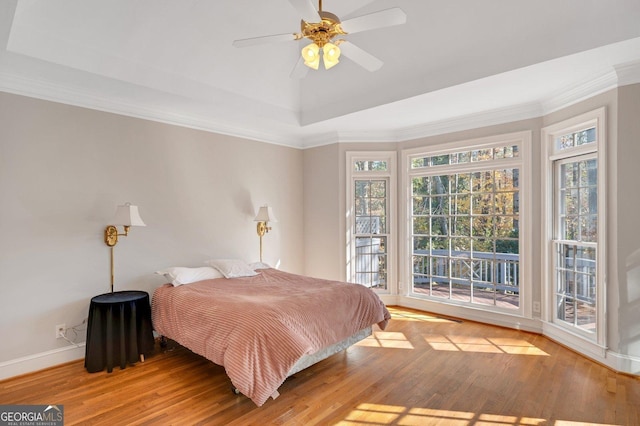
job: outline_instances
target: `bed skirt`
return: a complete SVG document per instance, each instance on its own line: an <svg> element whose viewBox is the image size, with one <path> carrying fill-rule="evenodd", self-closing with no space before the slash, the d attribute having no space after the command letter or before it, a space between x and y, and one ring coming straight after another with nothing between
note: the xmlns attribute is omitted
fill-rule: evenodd
<svg viewBox="0 0 640 426"><path fill-rule="evenodd" d="M322 349L315 353L314 354L306 355L299 359L289 372L287 376L291 376L298 372L303 370L341 351L366 338L372 334L372 327L370 326L356 333L344 340Z"/></svg>

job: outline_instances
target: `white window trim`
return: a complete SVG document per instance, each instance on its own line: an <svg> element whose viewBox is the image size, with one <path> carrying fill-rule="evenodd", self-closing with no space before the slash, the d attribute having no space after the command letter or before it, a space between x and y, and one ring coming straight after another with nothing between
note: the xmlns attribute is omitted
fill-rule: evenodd
<svg viewBox="0 0 640 426"><path fill-rule="evenodd" d="M541 166L542 188L541 201L542 233L541 254L542 270L547 272L542 274L542 317L544 334L580 352L587 353L601 357L605 355L607 338L606 333L606 279L607 203L606 178L607 174L606 161L606 107L597 109L543 128L541 134ZM598 170L598 234L596 267L598 284L596 299L597 308L596 337L595 341L586 337L578 331L555 323L553 319L554 293L553 287L554 261L553 249L554 229L554 192L553 171L554 161L571 156L576 156L597 151ZM556 137L587 128L595 125L597 130L597 142L557 152L554 143Z"/></svg>
<svg viewBox="0 0 640 426"><path fill-rule="evenodd" d="M518 164L521 168L521 175L520 198L522 204L520 209L521 219L520 247L521 265L521 283L520 306L517 310L485 309L480 305L467 306L443 301L421 300L420 304L447 306L452 305L451 313L460 312L458 306L468 310L474 319L498 324L502 323L497 317L503 315L532 318L532 253L527 242L532 241L531 220L532 208L531 151L532 131L523 131L447 143L403 150L401 154L401 187L402 201L400 205L400 214L401 220L398 232L400 240L399 249L399 258L404 263L399 266L400 277L399 281L400 297L406 297L410 304L419 308L416 303L410 301L416 299L410 296L411 282L411 265L406 260L411 258L412 254L411 229L411 216L409 206L412 194L410 181L411 167L411 157L421 153L427 152L431 155L447 154L464 150L481 149L487 145L500 144L508 145L511 141L519 143L521 148ZM469 165L469 169L484 167L483 161ZM445 171L445 166L436 166L440 170ZM528 322L523 328L533 327ZM504 164L514 163L510 160L505 160ZM465 163L461 168L468 168Z"/></svg>
<svg viewBox="0 0 640 426"><path fill-rule="evenodd" d="M386 295L398 295L396 266L397 262L397 221L396 217L397 203L397 151L346 151L346 193L347 198L345 219L346 223L346 259L345 278L349 282L353 273L350 268L351 262L355 255L354 237L355 233L354 210L354 180L359 179L379 178L383 177L389 179L388 194L388 219L387 264L387 290L374 290L378 293ZM354 164L358 161L388 161L388 171L364 171L358 172L354 171Z"/></svg>

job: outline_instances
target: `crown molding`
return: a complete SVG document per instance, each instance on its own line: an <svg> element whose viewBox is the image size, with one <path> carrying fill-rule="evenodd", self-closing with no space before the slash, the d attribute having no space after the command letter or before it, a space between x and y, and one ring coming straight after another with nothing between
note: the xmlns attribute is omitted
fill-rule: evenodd
<svg viewBox="0 0 640 426"><path fill-rule="evenodd" d="M399 130L397 132L397 141L408 141L426 137L484 127L539 117L542 113L539 103L535 102L530 102L517 105L509 106L438 121L432 122L427 124Z"/></svg>
<svg viewBox="0 0 640 426"><path fill-rule="evenodd" d="M301 143L300 147L303 149L313 148L323 146L339 143L340 141L338 134L334 132L324 133L306 137L301 138Z"/></svg>
<svg viewBox="0 0 640 426"><path fill-rule="evenodd" d="M512 106L460 116L449 119L436 121L417 126L388 131L340 132L336 134L327 134L312 138L305 139L303 148L310 148L337 143L386 143L401 142L460 131L540 117L542 113L540 104L535 102Z"/></svg>
<svg viewBox="0 0 640 426"><path fill-rule="evenodd" d="M339 141L342 143L355 143L372 142L377 143L394 142L398 142L398 136L396 132L392 130L377 130L375 131L350 131L348 132L344 131L338 133Z"/></svg>
<svg viewBox="0 0 640 426"><path fill-rule="evenodd" d="M614 66L615 70L618 77L618 84L620 87L623 86L640 83L640 61L634 61Z"/></svg>
<svg viewBox="0 0 640 426"><path fill-rule="evenodd" d="M619 86L618 77L615 71L611 70L598 75L591 79L576 83L575 85L568 87L558 95L551 96L541 101L543 115L551 113L568 107L572 105L610 90L614 89Z"/></svg>
<svg viewBox="0 0 640 426"><path fill-rule="evenodd" d="M359 141L378 142L401 142L450 133L540 117L555 111L566 108L574 104L625 84L632 84L640 81L640 60L616 67L616 71L609 71L600 75L567 88L559 94L536 101L484 111L432 122L417 126L400 129L393 132L370 134L362 133L340 134L339 142L355 142ZM621 84L620 74L624 77L624 84Z"/></svg>
<svg viewBox="0 0 640 426"><path fill-rule="evenodd" d="M489 110L422 124L417 126L380 131L355 131L320 133L313 135L297 135L293 132L283 132L256 130L250 126L231 125L212 119L210 115L181 113L150 103L133 102L116 97L107 97L85 88L58 85L42 80L0 71L0 90L19 95L168 124L266 143L300 149L304 149L337 143L353 143L364 142L371 143L402 142L432 136L539 117L564 108L617 87L632 84L640 83L640 60L614 66L614 70L606 72L568 88L559 94L537 101Z"/></svg>
<svg viewBox="0 0 640 426"><path fill-rule="evenodd" d="M204 118L193 114L182 114L160 108L156 105L146 103L125 101L119 98L102 96L83 88L77 88L53 84L47 81L25 77L10 73L0 71L0 91L37 99L136 118L229 136L289 147L300 148L299 139L250 129L246 126L232 126L213 120L209 117Z"/></svg>

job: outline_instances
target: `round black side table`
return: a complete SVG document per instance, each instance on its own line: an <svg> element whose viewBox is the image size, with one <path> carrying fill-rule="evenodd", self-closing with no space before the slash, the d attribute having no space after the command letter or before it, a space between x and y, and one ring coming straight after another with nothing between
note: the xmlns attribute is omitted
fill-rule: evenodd
<svg viewBox="0 0 640 426"><path fill-rule="evenodd" d="M91 299L89 312L85 353L85 367L89 373L102 371L106 366L108 373L112 372L114 365L119 365L121 369L126 368L127 364L133 364L152 354L154 349L149 293L142 291L119 291L96 296Z"/></svg>

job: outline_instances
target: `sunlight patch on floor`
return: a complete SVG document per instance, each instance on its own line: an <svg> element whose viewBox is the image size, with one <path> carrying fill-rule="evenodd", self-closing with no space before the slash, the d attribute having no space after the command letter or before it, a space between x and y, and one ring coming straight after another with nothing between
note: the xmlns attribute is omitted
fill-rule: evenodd
<svg viewBox="0 0 640 426"><path fill-rule="evenodd" d="M354 410L341 422L337 425L410 425L444 424L453 426L484 425L500 426L505 425L535 425L548 424L545 419L516 416L506 416L480 413L422 408L413 408L398 406L365 403L360 405Z"/></svg>
<svg viewBox="0 0 640 426"><path fill-rule="evenodd" d="M462 352L495 353L499 353L517 355L526 355L549 356L548 354L526 340L516 339L489 338L469 336L448 336L437 334L431 335L424 335L426 342L435 350L441 351Z"/></svg>
<svg viewBox="0 0 640 426"><path fill-rule="evenodd" d="M412 312L394 310L396 309L389 307L388 310L392 315L392 319L396 320L409 321L414 321L431 322L442 323L457 322L452 320L432 315Z"/></svg>
<svg viewBox="0 0 640 426"><path fill-rule="evenodd" d="M361 341L355 344L358 346L403 349L414 349L413 345L409 342L404 333L398 332L393 332L375 331L372 335Z"/></svg>
<svg viewBox="0 0 640 426"><path fill-rule="evenodd" d="M546 419L532 417L500 415L493 414L423 408L412 408L400 406L364 403L349 413L345 419L337 424L346 426L383 425L401 425L406 426L436 424L451 426L513 426L517 425L532 426L538 425L571 426L585 425L584 422L565 420L558 420L551 422ZM609 424L588 423L595 426L614 426Z"/></svg>

